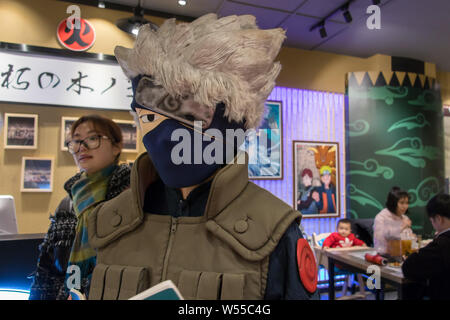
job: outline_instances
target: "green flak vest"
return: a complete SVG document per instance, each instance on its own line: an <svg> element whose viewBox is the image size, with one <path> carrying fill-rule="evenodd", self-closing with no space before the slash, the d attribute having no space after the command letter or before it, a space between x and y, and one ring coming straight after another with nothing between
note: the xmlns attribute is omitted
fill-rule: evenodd
<svg viewBox="0 0 450 320"><path fill-rule="evenodd" d="M200 217L175 217L142 212L145 190L157 177L156 170L145 152L139 156L132 168L130 189L126 190L117 197L98 206L88 217L88 231L90 245L97 249L97 264L93 272L89 295L89 299L127 299L148 288L168 279L173 281L185 299L263 299L266 287L270 254L274 249L290 224L296 219L301 217L300 213L267 191L248 181L248 156L245 164L230 164L219 170L213 180L204 215Z"/></svg>

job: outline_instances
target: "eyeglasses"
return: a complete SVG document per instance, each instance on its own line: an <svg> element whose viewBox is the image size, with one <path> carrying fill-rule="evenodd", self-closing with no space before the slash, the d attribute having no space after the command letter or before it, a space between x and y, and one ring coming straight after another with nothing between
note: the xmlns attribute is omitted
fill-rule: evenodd
<svg viewBox="0 0 450 320"><path fill-rule="evenodd" d="M66 143L69 151L71 154L75 154L79 152L82 143L88 150L91 150L99 148L101 139L110 139L109 137L100 135L94 135L86 138L82 140L72 140Z"/></svg>

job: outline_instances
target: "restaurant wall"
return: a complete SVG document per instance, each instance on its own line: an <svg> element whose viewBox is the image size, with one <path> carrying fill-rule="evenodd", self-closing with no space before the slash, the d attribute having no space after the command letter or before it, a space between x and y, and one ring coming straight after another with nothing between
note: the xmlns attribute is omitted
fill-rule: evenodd
<svg viewBox="0 0 450 320"><path fill-rule="evenodd" d="M440 85L442 101L443 105L450 105L450 72L447 72L437 71L436 76L437 80Z"/></svg>
<svg viewBox="0 0 450 320"><path fill-rule="evenodd" d="M339 219L346 217L345 200L346 196L345 181L345 128L344 95L340 94L283 87L275 87L268 99L282 102L282 144L283 156L282 161L283 169L283 180L254 180L253 182L269 191L293 207L295 187L294 182L294 155L293 147L294 141L311 142L338 142L338 148L336 168L339 182L336 186L337 196L338 217L312 217L305 214L301 222L305 232L309 235L335 231L336 224ZM297 182L301 181L301 177L297 176ZM320 168L309 167L314 171ZM294 199L298 200L296 194Z"/></svg>
<svg viewBox="0 0 450 320"><path fill-rule="evenodd" d="M38 114L38 148L29 150L19 149L4 149L3 127L0 136L0 195L11 195L15 198L16 213L19 233L41 233L47 231L49 223L49 214L53 213L58 204L67 194L63 188L63 186L67 179L76 174L78 170L70 153L60 149L61 141L61 117L79 117L83 115L94 113L102 115L111 119L124 120L134 120L128 111L120 111L98 110L65 107L43 106L31 106L16 104L0 103L0 113L2 117L7 113ZM53 192L20 192L22 163L22 157L54 157ZM133 161L139 153L144 152L145 148L139 139L138 148L138 153L121 153L120 162Z"/></svg>
<svg viewBox="0 0 450 320"><path fill-rule="evenodd" d="M444 110L446 110L445 115L443 120L444 128L444 138L445 158L445 177L446 181L445 182L446 192L449 193L450 181L450 105L444 105Z"/></svg>
<svg viewBox="0 0 450 320"><path fill-rule="evenodd" d="M346 139L347 205L347 211L358 218L374 218L385 206L386 197L391 187L397 186L407 191L410 195L408 215L412 221L412 230L428 238L432 237L432 227L429 221L424 215L426 203L437 193L444 191L445 160L444 145L443 113L440 92L435 79L410 72L398 72L371 74L365 72L349 73L348 78L346 113L347 135Z"/></svg>

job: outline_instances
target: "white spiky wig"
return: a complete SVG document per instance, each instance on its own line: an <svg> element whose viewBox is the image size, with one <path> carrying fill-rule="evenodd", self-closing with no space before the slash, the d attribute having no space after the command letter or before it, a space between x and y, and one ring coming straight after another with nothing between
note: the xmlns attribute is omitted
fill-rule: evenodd
<svg viewBox="0 0 450 320"><path fill-rule="evenodd" d="M216 14L207 14L190 23L175 23L175 19L166 20L156 32L147 25L141 27L133 49L129 49L119 46L115 47L115 56L127 77L131 79L141 74L153 76L155 84L162 86L171 96L178 97L191 93L196 101L207 106L214 106L221 101L226 104L225 116L237 122L246 119L246 128L255 128L259 125L264 109L264 103L275 85L275 80L281 69L280 62L273 62L286 35L282 28L264 30L258 29L253 15L229 16L218 19Z"/></svg>

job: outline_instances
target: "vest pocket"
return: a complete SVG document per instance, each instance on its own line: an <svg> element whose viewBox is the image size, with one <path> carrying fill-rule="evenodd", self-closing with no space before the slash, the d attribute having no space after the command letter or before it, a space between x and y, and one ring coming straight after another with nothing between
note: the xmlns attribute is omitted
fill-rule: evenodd
<svg viewBox="0 0 450 320"><path fill-rule="evenodd" d="M182 271L181 271L178 283L178 287L180 291L180 292L186 300L192 300L196 299L198 285L201 272L196 271L192 271L184 270Z"/></svg>
<svg viewBox="0 0 450 320"><path fill-rule="evenodd" d="M149 269L142 267L111 265L98 264L95 268L92 277L91 285L90 289L89 300L118 300L126 300L143 291L149 287Z"/></svg>
<svg viewBox="0 0 450 320"><path fill-rule="evenodd" d="M215 300L219 298L221 282L222 278L222 274L218 273L210 272L202 272L199 280L196 299L203 300Z"/></svg>
<svg viewBox="0 0 450 320"><path fill-rule="evenodd" d="M122 276L123 270L126 268L123 266L119 266L113 265L108 268L106 272L105 279L105 285L103 295L103 300L117 300L121 285Z"/></svg>
<svg viewBox="0 0 450 320"><path fill-rule="evenodd" d="M196 299L201 300L215 300L219 299L226 300L236 300L243 299L244 293L243 295L244 290L245 278L243 274L215 273L217 272L205 272L184 270L181 271L178 283L178 287L181 293L186 300L192 300Z"/></svg>
<svg viewBox="0 0 450 320"><path fill-rule="evenodd" d="M89 296L88 295L89 300L101 300L103 296L103 290L105 286L105 275L108 268L108 266L103 264L97 264L93 271L92 278L90 285Z"/></svg>
<svg viewBox="0 0 450 320"><path fill-rule="evenodd" d="M124 300L128 299L141 292L149 288L150 278L150 273L149 269L142 267L135 267L129 266L125 268L122 276L121 287L119 295L119 300Z"/></svg>
<svg viewBox="0 0 450 320"><path fill-rule="evenodd" d="M221 294L220 299L223 300L242 300L244 297L244 290L245 278L243 274L231 274L223 274Z"/></svg>

